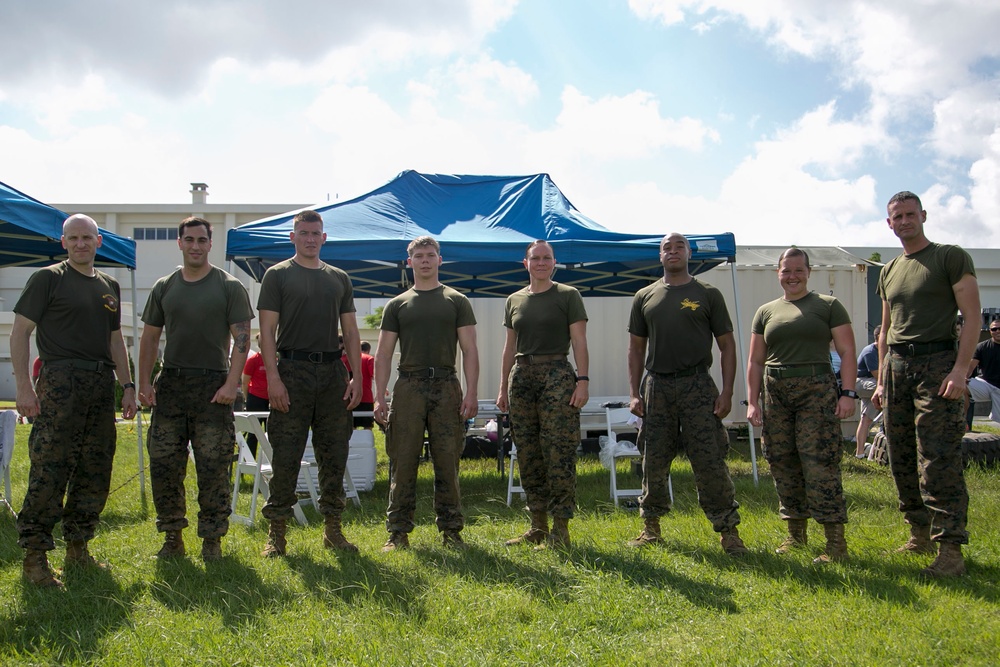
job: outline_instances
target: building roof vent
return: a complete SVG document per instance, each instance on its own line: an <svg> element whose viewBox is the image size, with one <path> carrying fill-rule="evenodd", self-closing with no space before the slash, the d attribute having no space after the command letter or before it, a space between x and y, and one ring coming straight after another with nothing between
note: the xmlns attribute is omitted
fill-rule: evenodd
<svg viewBox="0 0 1000 667"><path fill-rule="evenodd" d="M191 183L191 188L190 193L192 196L192 204L207 204L208 189L208 185L204 183Z"/></svg>

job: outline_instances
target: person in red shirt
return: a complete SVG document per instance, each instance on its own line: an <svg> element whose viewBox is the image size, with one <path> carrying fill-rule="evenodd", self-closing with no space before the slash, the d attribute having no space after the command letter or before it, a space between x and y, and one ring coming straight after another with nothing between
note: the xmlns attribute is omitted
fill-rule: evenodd
<svg viewBox="0 0 1000 667"><path fill-rule="evenodd" d="M361 412L371 412L374 408L373 378L374 374L374 357L370 354L371 345L366 341L361 343L362 400L354 410ZM370 416L354 416L354 426L370 430L374 427L374 418ZM353 372L346 357L342 355L342 360L349 373L353 376Z"/></svg>
<svg viewBox="0 0 1000 667"><path fill-rule="evenodd" d="M245 399L245 409L249 412L269 412L270 408L269 403L267 379L262 355L258 352L251 351L244 366L241 378L242 392ZM256 455L257 439L251 434L246 442L255 456ZM258 349L260 345L260 339L259 334L256 338Z"/></svg>

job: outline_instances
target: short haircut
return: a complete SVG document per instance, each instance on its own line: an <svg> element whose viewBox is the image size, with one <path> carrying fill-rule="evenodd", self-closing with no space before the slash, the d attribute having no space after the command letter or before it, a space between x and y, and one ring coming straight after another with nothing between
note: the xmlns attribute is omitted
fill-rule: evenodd
<svg viewBox="0 0 1000 667"><path fill-rule="evenodd" d="M664 245L670 238L675 236L681 238L684 242L688 249L691 250L690 240L684 234L676 232L673 232L666 235L662 238L660 242L659 247L662 251Z"/></svg>
<svg viewBox="0 0 1000 667"><path fill-rule="evenodd" d="M323 217L316 211L306 209L308 210L303 210L296 214L293 219L293 231L301 223L307 222L310 223L318 223L323 224Z"/></svg>
<svg viewBox="0 0 1000 667"><path fill-rule="evenodd" d="M365 341L363 342L362 342L360 347L362 352L366 353L370 352L371 348L371 346L369 342Z"/></svg>
<svg viewBox="0 0 1000 667"><path fill-rule="evenodd" d="M440 255L440 243L432 237L427 235L421 236L414 239L407 245L407 255L411 257L415 249L421 247L432 247L435 249L436 253Z"/></svg>
<svg viewBox="0 0 1000 667"><path fill-rule="evenodd" d="M791 257L796 257L800 256L804 259L807 270L811 270L808 254L803 250L794 246L792 246L783 252L779 258L778 263L779 267L784 260Z"/></svg>
<svg viewBox="0 0 1000 667"><path fill-rule="evenodd" d="M901 203L908 200L913 200L917 202L918 209L923 210L923 207L920 198L912 192L908 191L901 191L892 196L887 204L887 210L894 204Z"/></svg>
<svg viewBox="0 0 1000 667"><path fill-rule="evenodd" d="M525 259L529 256L532 249L537 246L542 245L547 245L552 248L551 244L546 240L540 239L531 242L527 247L525 253ZM554 254L554 247L553 249L553 256Z"/></svg>
<svg viewBox="0 0 1000 667"><path fill-rule="evenodd" d="M873 336L877 339L879 336L881 332L881 325L876 325L873 331Z"/></svg>
<svg viewBox="0 0 1000 667"><path fill-rule="evenodd" d="M181 221L178 228L178 238L183 237L185 230L190 227L203 226L206 228L209 239L212 240L212 228L211 223L204 219L203 218L191 216Z"/></svg>

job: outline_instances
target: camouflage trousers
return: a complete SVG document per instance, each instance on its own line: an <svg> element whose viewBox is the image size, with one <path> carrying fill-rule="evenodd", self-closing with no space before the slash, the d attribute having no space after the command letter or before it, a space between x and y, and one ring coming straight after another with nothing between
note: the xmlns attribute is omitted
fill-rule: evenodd
<svg viewBox="0 0 1000 667"><path fill-rule="evenodd" d="M516 364L511 370L509 382L510 416L522 485L525 490L528 509L534 512L549 512L553 517L572 518L575 510L576 468L576 454L579 444L580 410L569 404L576 385L575 373L567 360L558 362L538 364Z"/></svg>
<svg viewBox="0 0 1000 667"><path fill-rule="evenodd" d="M389 532L399 531L408 533L413 530L416 505L416 484L419 462L426 429L434 471L434 507L438 531L461 531L464 525L458 472L460 459L464 446L465 425L461 416L462 389L458 379L454 378L400 378L394 385L386 435L386 447L390 468L390 488L386 527Z"/></svg>
<svg viewBox="0 0 1000 667"><path fill-rule="evenodd" d="M19 536L18 545L25 549L50 551L55 548L52 534L55 524L62 520L64 537L67 541L92 539L108 497L117 436L114 409L114 382L111 368L98 372L59 366L44 366L36 387L41 409L39 416L34 420L28 443L30 463L28 488L17 522Z"/></svg>
<svg viewBox="0 0 1000 667"><path fill-rule="evenodd" d="M941 383L954 366L955 352L945 351L916 357L904 357L891 352L887 355L888 365L884 382L884 415L890 465L899 496L899 507L908 523L915 526L930 526L932 540L964 544L968 542L966 527L969 499L964 478L962 443L965 430L963 401L945 399L937 395Z"/></svg>
<svg viewBox="0 0 1000 667"><path fill-rule="evenodd" d="M292 508L297 501L296 489L301 463L309 433L312 428L312 445L318 467L320 512L325 516L340 516L345 508L343 481L349 453L349 443L353 427L353 418L343 397L347 389L348 377L346 368L340 360L326 363L281 359L278 365L280 375L289 395L289 412L283 413L272 409L267 422L268 439L273 449L273 474L270 484L271 496L261 512L265 518L291 520L294 516Z"/></svg>
<svg viewBox="0 0 1000 667"><path fill-rule="evenodd" d="M645 414L638 438L643 455L643 490L640 499L641 517L656 518L668 513L671 508L668 486L671 465L678 452L685 451L693 469L700 506L717 533L738 526L740 520L734 487L726 462L722 442L727 440L722 422L713 412L718 390L711 376L705 372L679 378L648 372L643 382L641 396L644 402Z"/></svg>
<svg viewBox="0 0 1000 667"><path fill-rule="evenodd" d="M782 519L813 519L820 523L844 524L848 519L840 466L843 450L843 440L840 423L835 414L839 395L835 377L832 373L803 377L779 378L764 374L763 453L770 466L780 504L779 512Z"/></svg>
<svg viewBox="0 0 1000 667"><path fill-rule="evenodd" d="M226 373L218 372L205 375L180 377L162 372L158 377L155 386L157 404L153 409L148 445L151 488L157 516L156 525L159 532L181 530L187 527L185 481L188 459L188 442L194 455L198 490L198 536L204 539L221 537L227 533L231 506L231 476L235 438L232 406L212 403L211 399L226 380Z"/></svg>

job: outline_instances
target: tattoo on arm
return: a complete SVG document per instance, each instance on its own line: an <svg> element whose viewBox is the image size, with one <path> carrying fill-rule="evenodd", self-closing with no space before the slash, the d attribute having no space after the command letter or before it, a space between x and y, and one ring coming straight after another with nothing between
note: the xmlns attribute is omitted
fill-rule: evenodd
<svg viewBox="0 0 1000 667"><path fill-rule="evenodd" d="M235 332L234 341L235 349L241 353L245 352L249 349L250 329L249 322L241 322L233 325Z"/></svg>

